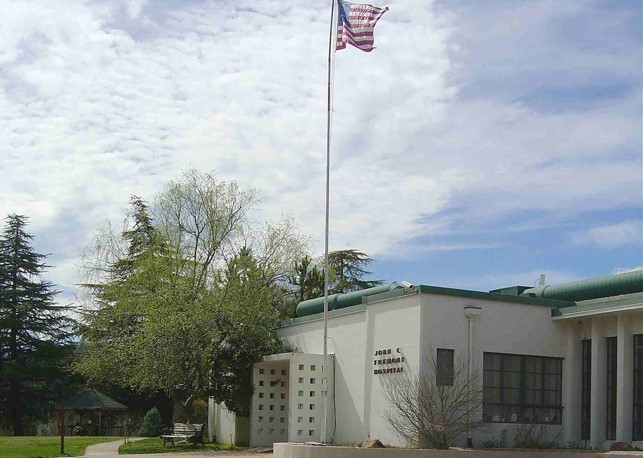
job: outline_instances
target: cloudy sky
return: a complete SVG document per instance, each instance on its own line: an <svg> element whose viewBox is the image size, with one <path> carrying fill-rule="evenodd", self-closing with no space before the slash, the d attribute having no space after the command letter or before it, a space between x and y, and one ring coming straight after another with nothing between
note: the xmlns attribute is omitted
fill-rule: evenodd
<svg viewBox="0 0 643 458"><path fill-rule="evenodd" d="M532 285L543 272L551 284L641 266L642 139L641 134L641 1L383 0L378 5L390 7L376 28L376 50L369 54L350 48L337 53L331 196L331 249L357 247L378 259L373 269L378 278L483 290L516 284ZM292 214L305 234L311 235L313 253L322 252L325 154L326 62L330 2L315 0L192 0L32 1L0 0L0 217L14 212L29 215L37 249L51 254L49 278L63 287L65 299L73 297L78 255L105 220L120 221L132 193L150 199L168 182L190 166L262 191L260 217L268 220Z"/></svg>

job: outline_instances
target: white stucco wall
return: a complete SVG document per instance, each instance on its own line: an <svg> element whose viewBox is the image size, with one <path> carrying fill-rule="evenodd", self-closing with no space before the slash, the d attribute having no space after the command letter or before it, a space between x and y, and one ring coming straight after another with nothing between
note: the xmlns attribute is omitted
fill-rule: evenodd
<svg viewBox="0 0 643 458"><path fill-rule="evenodd" d="M595 338L599 349L593 357L595 367L592 372L594 405L593 431L599 431L591 441L594 446L609 447L610 442L600 438L605 427L604 344L604 337L619 336L619 342L631 342L633 334L643 333L643 314L640 310L623 313L610 312L601 315L564 321L552 319L550 306L501 301L491 295L483 298L465 294L461 296L430 292L405 295L377 301L371 298L368 304L342 311L342 315L330 317L328 325L329 351L335 355L335 376L337 422L333 444L357 443L370 436L394 445L403 445L385 422L383 414L386 407L381 383L395 374L374 375L377 350L399 350L405 359L404 365L407 370L422 369L423 354L441 348L455 349L455 358L466 358L468 353L468 322L463 310L467 306L480 307L480 313L473 322L473 364L482 372L483 353L488 352L563 358L562 395L563 425L548 425L551 435L559 434L556 440L562 444L580 439L580 341L585 338ZM280 328L279 335L301 352L322 353L323 320L313 320ZM627 422L631 415L631 388L627 383L632 373L627 365L632 354L626 352L619 356L622 366L619 379L623 386L618 397L620 425L616 435L627 442ZM517 423L491 423L484 431L471 434L476 446L491 438L498 438L504 429L508 442L512 442ZM460 442L465 445L464 436Z"/></svg>
<svg viewBox="0 0 643 458"><path fill-rule="evenodd" d="M386 406L382 392L382 379L390 375L375 375L373 361L378 358L374 354L379 350L400 350L405 359L406 368L418 369L421 322L420 317L420 294L415 294L394 299L372 303L365 310L332 318L328 323L329 351L335 355L335 408L337 421L333 443L357 443L370 436L392 444L399 444L398 438L388 427L381 415ZM319 320L281 328L278 334L298 350L304 352L318 352L322 350L323 332L323 321Z"/></svg>
<svg viewBox="0 0 643 458"><path fill-rule="evenodd" d="M482 368L483 351L544 356L566 357L565 326L552 323L550 307L500 302L434 294L412 294L369 303L362 311L329 318L329 351L335 354L337 424L334 443L357 443L370 436L395 445L403 445L386 423L383 414L387 406L384 398L382 382L395 374L373 374L377 350L401 350L407 370L419 371L422 361L422 352L443 348L455 349L455 358L467 356L468 342L468 323L463 311L466 305L481 307L481 313L474 323L474 365ZM322 350L323 320L318 320L285 327L279 330L279 335L301 352L316 352ZM493 424L487 429L486 433L473 435L477 442L499 434L501 430L513 425Z"/></svg>

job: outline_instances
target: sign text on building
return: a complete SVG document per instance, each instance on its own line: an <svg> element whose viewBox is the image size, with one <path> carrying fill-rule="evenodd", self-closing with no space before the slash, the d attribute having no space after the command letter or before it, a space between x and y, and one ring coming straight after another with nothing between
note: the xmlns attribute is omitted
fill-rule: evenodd
<svg viewBox="0 0 643 458"><path fill-rule="evenodd" d="M374 357L378 359L374 359L374 366L388 366L381 368L374 368L373 371L374 375L380 375L404 372L403 362L405 364L405 358L402 354L402 350L398 347L393 354L392 349L383 349L375 351Z"/></svg>

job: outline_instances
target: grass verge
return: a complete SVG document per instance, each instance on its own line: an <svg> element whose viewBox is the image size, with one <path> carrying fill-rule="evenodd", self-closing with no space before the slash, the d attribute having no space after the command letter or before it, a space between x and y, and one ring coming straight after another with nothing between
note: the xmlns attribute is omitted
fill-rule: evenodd
<svg viewBox="0 0 643 458"><path fill-rule="evenodd" d="M242 450L244 448L232 446L229 444L219 444L207 443L204 445L199 444L195 447L193 444L179 443L178 440L174 447L170 442L163 448L163 440L158 437L152 437L119 446L119 454L139 454L162 453L190 452L199 451L217 451Z"/></svg>
<svg viewBox="0 0 643 458"><path fill-rule="evenodd" d="M41 458L68 456L82 456L88 446L99 443L115 441L121 439L118 437L87 437L73 436L65 437L65 454L60 453L60 436L25 436L19 437L5 436L0 438L0 457L5 458Z"/></svg>

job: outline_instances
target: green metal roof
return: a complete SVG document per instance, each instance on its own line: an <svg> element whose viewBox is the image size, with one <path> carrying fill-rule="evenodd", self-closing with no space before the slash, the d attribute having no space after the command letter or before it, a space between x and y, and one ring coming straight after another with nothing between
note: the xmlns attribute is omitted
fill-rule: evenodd
<svg viewBox="0 0 643 458"><path fill-rule="evenodd" d="M643 269L634 271L611 275L555 285L549 285L525 290L521 295L540 298L573 301L579 301L643 292Z"/></svg>
<svg viewBox="0 0 643 458"><path fill-rule="evenodd" d="M106 411L127 410L127 407L104 394L92 388L85 388L77 394L64 401L65 410L101 410Z"/></svg>
<svg viewBox="0 0 643 458"><path fill-rule="evenodd" d="M643 309L643 293L631 293L633 294L615 296L611 297L580 301L573 306L552 309L552 317L579 317L585 315L589 315L614 311Z"/></svg>
<svg viewBox="0 0 643 458"><path fill-rule="evenodd" d="M388 284L353 292L341 294L333 294L328 297L328 307L329 311L361 304L365 297L387 292L397 289L403 289L403 286L395 282ZM296 311L297 318L323 312L324 308L324 298L320 297L300 302L297 306Z"/></svg>
<svg viewBox="0 0 643 458"><path fill-rule="evenodd" d="M544 298L517 296L513 296L501 293L487 292L440 287L425 285L420 285L418 290L422 293L451 296L492 301L499 302L516 303L528 305L534 305L550 307L562 307L574 305L574 302Z"/></svg>
<svg viewBox="0 0 643 458"><path fill-rule="evenodd" d="M486 292L422 285L407 289L395 282L389 284L345 294L337 294L329 296L329 317L364 311L368 304L376 301L391 299L402 295L419 293L452 296L491 301L543 306L553 308L552 315L559 316L569 313L577 313L594 308L606 308L623 306L614 297L626 295L633 295L622 300L635 301L643 295L643 270L629 272L556 285L551 285L535 288L520 286L504 288ZM282 327L323 319L323 310L324 298L321 297L301 302L297 307L297 318L282 321ZM592 302L592 299L604 299Z"/></svg>

